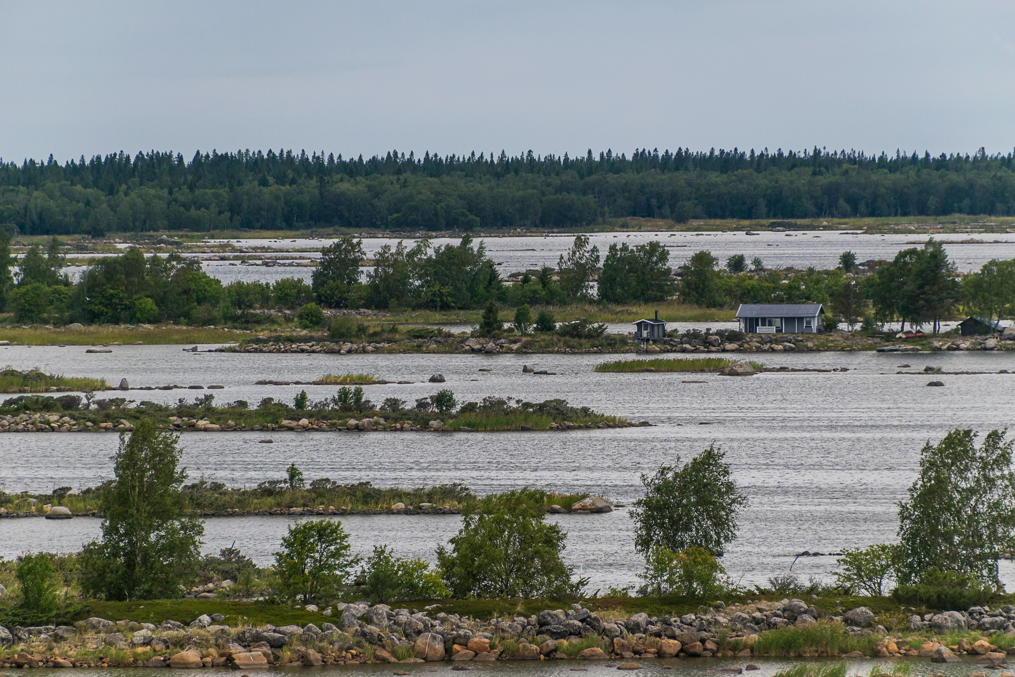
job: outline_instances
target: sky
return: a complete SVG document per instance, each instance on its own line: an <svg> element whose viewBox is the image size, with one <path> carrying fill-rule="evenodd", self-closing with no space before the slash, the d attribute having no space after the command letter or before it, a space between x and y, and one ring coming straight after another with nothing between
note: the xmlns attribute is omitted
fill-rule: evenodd
<svg viewBox="0 0 1015 677"><path fill-rule="evenodd" d="M1015 142L1015 4L1007 0L835 0L569 1L541 0L370 0L366 1L152 0L0 0L0 158L7 162L52 155L59 160L124 151L173 150L189 158L196 151L281 148L368 156L392 151L547 153L628 152L636 148L857 149L868 151L1011 152Z"/></svg>

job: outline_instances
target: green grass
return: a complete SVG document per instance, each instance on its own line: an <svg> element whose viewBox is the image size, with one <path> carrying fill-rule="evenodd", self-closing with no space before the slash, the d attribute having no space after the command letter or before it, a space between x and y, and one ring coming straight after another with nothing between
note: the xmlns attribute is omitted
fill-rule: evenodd
<svg viewBox="0 0 1015 677"><path fill-rule="evenodd" d="M346 374L326 374L316 379L313 383L321 385L366 385L378 383L380 381L376 377L370 374L358 374L348 373Z"/></svg>
<svg viewBox="0 0 1015 677"><path fill-rule="evenodd" d="M709 358L667 358L624 360L619 360L601 363L595 366L595 372L616 372L620 373L631 372L704 373L716 373L731 366L737 361L726 358L711 357Z"/></svg>
<svg viewBox="0 0 1015 677"><path fill-rule="evenodd" d="M907 677L911 674L912 668L911 663L900 662L891 664L875 664L869 671L867 677Z"/></svg>
<svg viewBox="0 0 1015 677"><path fill-rule="evenodd" d="M34 369L27 371L21 371L11 367L0 370L0 393L38 393L54 391L78 391L87 392L110 389L105 379L84 377L68 377L47 374L38 369Z"/></svg>
<svg viewBox="0 0 1015 677"><path fill-rule="evenodd" d="M570 658L575 658L582 651L589 648L600 648L609 655L611 649L609 640L603 637L596 635L591 635L574 642L570 642L566 640L561 640L557 646L557 651Z"/></svg>
<svg viewBox="0 0 1015 677"><path fill-rule="evenodd" d="M36 326L28 328L16 327L0 327L0 339L23 345L107 345L119 343L139 343L151 345L227 343L236 342L250 335L250 332L225 328L209 328L160 325L150 327L110 325L87 325L78 328Z"/></svg>
<svg viewBox="0 0 1015 677"><path fill-rule="evenodd" d="M225 622L230 625L264 625L269 623L279 626L290 624L304 625L314 623L319 625L323 622L334 621L334 617L307 611L302 608L262 602L244 602L223 600L173 599L123 602L98 600L85 602L72 620L82 620L93 616L109 619L127 619L158 624L166 620L174 620L184 623L188 623L203 614L222 613L226 618Z"/></svg>
<svg viewBox="0 0 1015 677"><path fill-rule="evenodd" d="M838 663L823 664L803 663L777 672L773 677L846 677L846 668L845 663L838 662Z"/></svg>
<svg viewBox="0 0 1015 677"><path fill-rule="evenodd" d="M871 655L874 647L881 638L877 635L850 635L845 632L845 626L841 623L819 621L812 624L801 626L793 626L767 631L760 635L754 647L754 655L759 656L799 657L804 656L836 656L854 651L858 651L866 655Z"/></svg>

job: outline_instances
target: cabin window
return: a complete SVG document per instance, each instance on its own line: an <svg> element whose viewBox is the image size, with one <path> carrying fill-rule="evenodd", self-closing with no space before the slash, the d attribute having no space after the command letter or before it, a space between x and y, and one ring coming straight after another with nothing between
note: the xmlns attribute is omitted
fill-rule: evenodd
<svg viewBox="0 0 1015 677"><path fill-rule="evenodd" d="M812 329L813 327L813 322L812 318L805 318L804 321L804 328L807 329Z"/></svg>

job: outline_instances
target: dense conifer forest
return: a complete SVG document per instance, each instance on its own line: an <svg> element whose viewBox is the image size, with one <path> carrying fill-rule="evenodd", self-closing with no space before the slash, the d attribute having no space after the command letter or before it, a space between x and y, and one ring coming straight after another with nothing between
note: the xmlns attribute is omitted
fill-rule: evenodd
<svg viewBox="0 0 1015 677"><path fill-rule="evenodd" d="M630 155L607 152L575 156L480 154L442 156L391 151L382 156L349 158L330 154L283 151L196 154L189 160L173 152L120 153L61 163L53 161L0 162L0 226L12 234L33 235L181 230L346 228L377 231L461 231L518 228L578 228L619 218L646 217L681 222L697 218L788 219L945 215L954 213L1015 215L1015 154L989 155L982 150L972 155L868 154L856 151L814 150L804 152L719 150L705 152L638 150Z"/></svg>

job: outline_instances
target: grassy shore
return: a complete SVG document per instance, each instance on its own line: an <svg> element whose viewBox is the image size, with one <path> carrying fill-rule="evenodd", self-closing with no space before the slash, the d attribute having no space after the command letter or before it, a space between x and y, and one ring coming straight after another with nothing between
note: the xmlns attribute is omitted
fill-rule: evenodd
<svg viewBox="0 0 1015 677"><path fill-rule="evenodd" d="M145 325L141 326L121 325L81 325L74 327L52 327L48 326L18 327L0 327L0 340L23 345L81 345L85 346L127 344L187 344L232 343L252 334L248 330L219 327L191 327L172 325Z"/></svg>
<svg viewBox="0 0 1015 677"><path fill-rule="evenodd" d="M353 514L370 514L391 512L454 513L475 504L478 498L469 488L458 483L419 488L375 487L369 481L343 485L325 478L291 486L286 480L271 480L263 482L252 488L227 487L222 483L203 480L184 486L181 491L187 511L194 514L209 516L220 514L272 514L299 511ZM74 492L60 489L48 494L16 493L0 494L0 506L11 515L45 514L44 505L62 505L78 516L100 512L103 485ZM543 492L544 506L548 509L555 504L566 511L589 494Z"/></svg>
<svg viewBox="0 0 1015 677"><path fill-rule="evenodd" d="M609 372L624 373L647 372L690 373L718 373L734 365L736 360L712 357L714 358L693 358L673 359L659 358L653 359L619 360L601 363L595 366L595 372ZM757 369L763 367L758 363L750 363Z"/></svg>
<svg viewBox="0 0 1015 677"><path fill-rule="evenodd" d="M87 392L110 389L105 379L84 377L68 377L47 374L37 369L22 371L10 367L0 370L0 393L38 393L60 391L68 391Z"/></svg>
<svg viewBox="0 0 1015 677"><path fill-rule="evenodd" d="M367 374L358 374L348 373L346 374L326 374L314 380L314 384L319 385L366 385L375 384L380 382L375 375Z"/></svg>

